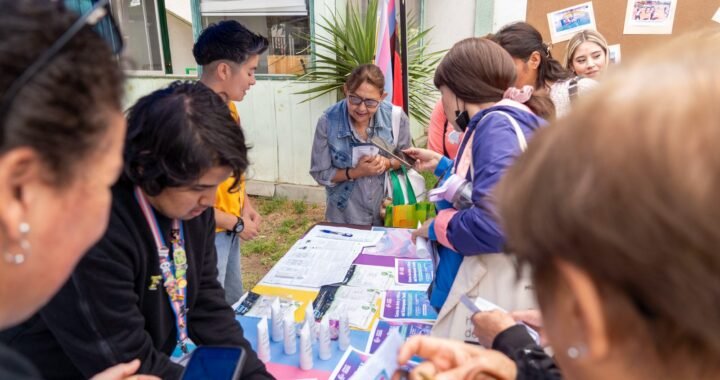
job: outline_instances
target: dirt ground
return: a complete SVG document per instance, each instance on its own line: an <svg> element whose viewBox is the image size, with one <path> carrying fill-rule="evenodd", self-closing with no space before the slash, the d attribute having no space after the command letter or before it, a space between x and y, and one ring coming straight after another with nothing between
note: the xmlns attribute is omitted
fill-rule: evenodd
<svg viewBox="0 0 720 380"><path fill-rule="evenodd" d="M254 205L263 218L261 223L259 236L251 241L241 242L242 262L243 290L249 290L255 286L270 269L305 232L314 224L324 219L324 205L318 205L302 201L292 201L280 198L251 197Z"/></svg>

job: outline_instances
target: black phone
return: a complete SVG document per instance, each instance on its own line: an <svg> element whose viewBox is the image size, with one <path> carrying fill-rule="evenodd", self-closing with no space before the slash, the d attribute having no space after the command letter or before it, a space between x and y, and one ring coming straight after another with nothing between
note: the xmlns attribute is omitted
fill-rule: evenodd
<svg viewBox="0 0 720 380"><path fill-rule="evenodd" d="M182 380L189 380L205 379L209 380L236 380L240 378L246 355L244 349L240 347L198 346L192 353L183 373Z"/></svg>

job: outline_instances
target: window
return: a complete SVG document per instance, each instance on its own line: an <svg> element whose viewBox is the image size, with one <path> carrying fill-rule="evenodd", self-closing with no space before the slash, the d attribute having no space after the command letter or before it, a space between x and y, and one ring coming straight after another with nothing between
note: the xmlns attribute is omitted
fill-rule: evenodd
<svg viewBox="0 0 720 380"><path fill-rule="evenodd" d="M111 0L112 11L119 25L125 44L124 56L130 61L131 70L143 72L155 72L164 73L159 23L156 5L154 0Z"/></svg>
<svg viewBox="0 0 720 380"><path fill-rule="evenodd" d="M310 35L310 29L307 5L304 0L256 0L234 1L202 0L201 7L203 28L213 23L229 19L236 20L252 31L268 38L269 48L260 58L260 63L257 70L257 74L269 74L302 75L310 62L310 42L300 37Z"/></svg>

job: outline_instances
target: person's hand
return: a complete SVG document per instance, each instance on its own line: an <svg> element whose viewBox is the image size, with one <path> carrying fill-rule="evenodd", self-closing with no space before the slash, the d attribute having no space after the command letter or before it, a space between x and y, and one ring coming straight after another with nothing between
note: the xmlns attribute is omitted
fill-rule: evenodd
<svg viewBox="0 0 720 380"><path fill-rule="evenodd" d="M399 364L403 365L415 355L427 359L412 370L409 379L416 380L425 380L429 379L440 380L461 379L474 380L483 378L508 380L517 378L517 367L513 361L500 352L466 344L462 342L425 336L412 336L400 349L397 360Z"/></svg>
<svg viewBox="0 0 720 380"><path fill-rule="evenodd" d="M412 232L411 237L413 244L416 244L416 241L417 237L422 237L427 239L429 236L429 229L430 225L434 219L435 218L430 218L425 221L420 228L417 229Z"/></svg>
<svg viewBox="0 0 720 380"><path fill-rule="evenodd" d="M416 160L414 166L416 170L421 171L434 171L443 156L436 152L426 149L410 147L402 151L404 153Z"/></svg>
<svg viewBox="0 0 720 380"><path fill-rule="evenodd" d="M241 231L239 235L242 240L246 241L254 239L258 235L259 231L259 227L257 223L251 219L243 217L244 227L242 231Z"/></svg>
<svg viewBox="0 0 720 380"><path fill-rule="evenodd" d="M152 375L135 375L140 366L140 360L136 359L130 362L116 365L101 372L92 377L91 380L160 380L160 378Z"/></svg>
<svg viewBox="0 0 720 380"><path fill-rule="evenodd" d="M539 310L535 309L529 309L523 310L514 311L510 313L515 321L524 323L540 334L540 343L543 347L548 344L548 341L543 328L543 323L542 316Z"/></svg>
<svg viewBox="0 0 720 380"><path fill-rule="evenodd" d="M261 215L256 211L250 202L250 198L246 197L244 206L242 211L243 215L242 216L244 220L249 220L253 222L259 227L261 223L262 219Z"/></svg>
<svg viewBox="0 0 720 380"><path fill-rule="evenodd" d="M379 175L385 172L386 165L385 164L384 157L378 155L374 156L364 156L359 159L358 164L355 169L353 174L356 178Z"/></svg>
<svg viewBox="0 0 720 380"><path fill-rule="evenodd" d="M471 318L474 328L473 333L478 339L480 344L487 348L492 347L493 340L499 333L517 324L517 322L509 313L498 310L491 310L493 311L480 312L474 313Z"/></svg>

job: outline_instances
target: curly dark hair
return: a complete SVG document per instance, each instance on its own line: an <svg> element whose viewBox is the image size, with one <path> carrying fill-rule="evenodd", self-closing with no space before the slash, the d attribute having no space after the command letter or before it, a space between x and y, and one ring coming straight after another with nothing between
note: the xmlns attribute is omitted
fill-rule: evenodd
<svg viewBox="0 0 720 380"><path fill-rule="evenodd" d="M231 20L225 20L207 27L198 38L193 48L193 55L198 65L206 65L221 59L227 60L238 63L242 63L247 60L250 56L261 54L267 50L268 46L268 39L249 30L237 21Z"/></svg>
<svg viewBox="0 0 720 380"><path fill-rule="evenodd" d="M220 96L200 82L177 81L164 88L156 91L140 99L128 112L128 130L124 154L124 175L147 194L153 197L169 187L189 186L196 181L209 169L219 166L227 166L232 169L235 182L231 188L236 191L239 178L248 166L247 151L243 132L231 115L229 108Z"/></svg>
<svg viewBox="0 0 720 380"><path fill-rule="evenodd" d="M0 126L0 154L24 145L37 152L48 169L48 179L59 185L69 184L74 177L75 171L86 158L97 149L99 141L106 135L112 111L121 112L123 76L110 48L89 26L85 26L66 46L16 94ZM78 15L55 2L36 0L0 0L0 95L0 99L16 79L78 19Z"/></svg>

